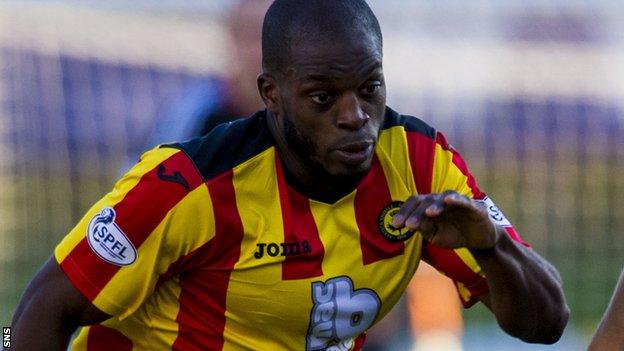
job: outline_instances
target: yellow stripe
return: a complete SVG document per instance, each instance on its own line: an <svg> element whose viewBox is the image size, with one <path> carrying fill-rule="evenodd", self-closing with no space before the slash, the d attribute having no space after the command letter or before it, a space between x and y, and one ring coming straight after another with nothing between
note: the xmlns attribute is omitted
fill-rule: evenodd
<svg viewBox="0 0 624 351"><path fill-rule="evenodd" d="M164 283L159 289L158 297L153 299L150 304L146 307L147 314L151 316L152 323L150 328L152 332L152 338L155 344L160 345L164 348L170 349L178 336L178 324L176 320L180 308L179 301L181 290L177 277Z"/></svg>
<svg viewBox="0 0 624 351"><path fill-rule="evenodd" d="M245 233L241 247L240 257L231 274L227 292L226 309L227 318L223 333L225 342L222 350L260 350L303 349L305 345L280 345L275 342L285 339L283 332L294 329L300 319L291 319L276 315L266 313L267 307L258 301L270 301L271 309L277 311L288 311L296 299L296 289L290 288L290 282L282 281L281 264L285 258L279 254L274 258L266 254L258 260L254 255L257 249L257 243L274 243L278 245L284 241L284 232L275 167L275 148L270 148L233 169L233 181L238 209ZM235 315L233 311L245 311L246 317ZM270 328L257 328L258 325L270 326ZM249 325L250 320L254 320L254 325ZM276 296L275 291L283 292Z"/></svg>
<svg viewBox="0 0 624 351"><path fill-rule="evenodd" d="M70 349L73 351L87 351L87 338L90 326L85 326L81 328L80 328L78 333L76 337L72 343Z"/></svg>
<svg viewBox="0 0 624 351"><path fill-rule="evenodd" d="M376 152L381 164L387 180L392 199L398 201L404 201L408 196L417 194L414 178L410 165L406 135L405 131L402 126L396 126L383 131L380 136Z"/></svg>
<svg viewBox="0 0 624 351"><path fill-rule="evenodd" d="M123 319L136 310L152 292L159 276L165 273L171 264L183 256L197 249L214 237L215 233L215 227L212 204L206 185L201 185L190 193L180 202L174 206L138 249L136 262L119 270L97 296L92 303L106 311L115 310L119 313L119 306L123 306L124 310L118 318Z"/></svg>
<svg viewBox="0 0 624 351"><path fill-rule="evenodd" d="M58 263L62 262L73 249L86 235L86 229L90 220L105 207L109 206L112 207L121 201L131 189L137 185L143 175L151 170L159 164L181 150L169 148L156 148L147 152L141 157L141 161L137 164L123 177L116 183L112 191L107 194L87 211L85 215L81 220L60 243L55 249L55 257Z"/></svg>
<svg viewBox="0 0 624 351"><path fill-rule="evenodd" d="M436 144L432 185L432 192L442 192L448 190L453 190L470 198L474 196L472 190L468 184L468 178L462 172L453 162L453 154L450 150L445 150L438 144ZM484 276L481 268L468 249L464 248L453 250L468 268L480 275ZM468 289L462 284L457 282L458 291L460 295L466 302L470 300L471 295Z"/></svg>
<svg viewBox="0 0 624 351"><path fill-rule="evenodd" d="M170 349L178 335L178 324L176 320L179 309L179 298L181 290L178 279L174 278L164 283L159 287L158 291L151 295L138 312L121 321L114 318L110 319L102 324L108 327L115 329L127 336L132 336L133 350L161 350Z"/></svg>
<svg viewBox="0 0 624 351"><path fill-rule="evenodd" d="M456 282L456 286L461 299L465 302L466 302L470 301L471 297L471 293L470 292L465 286L465 285L460 282Z"/></svg>
<svg viewBox="0 0 624 351"><path fill-rule="evenodd" d="M473 194L467 182L467 178L461 171L452 161L453 155L451 151L445 150L438 144L436 144L434 160L434 164L432 182L432 193L440 193L449 190L453 190L461 194L472 198Z"/></svg>
<svg viewBox="0 0 624 351"><path fill-rule="evenodd" d="M482 276L485 276L482 272L481 268L474 257L467 248L460 248L454 250L455 252L466 265L467 266L476 273Z"/></svg>

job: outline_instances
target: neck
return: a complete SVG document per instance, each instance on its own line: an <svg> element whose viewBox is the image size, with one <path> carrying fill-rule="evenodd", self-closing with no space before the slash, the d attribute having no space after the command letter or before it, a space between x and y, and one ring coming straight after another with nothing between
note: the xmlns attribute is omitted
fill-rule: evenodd
<svg viewBox="0 0 624 351"><path fill-rule="evenodd" d="M283 125L276 115L267 110L266 119L268 128L275 141L284 170L285 177L289 185L306 197L322 201L328 203L333 203L346 195L355 189L360 181L362 177L346 177L323 175L327 172L313 170L301 160L293 150L289 147L285 137Z"/></svg>

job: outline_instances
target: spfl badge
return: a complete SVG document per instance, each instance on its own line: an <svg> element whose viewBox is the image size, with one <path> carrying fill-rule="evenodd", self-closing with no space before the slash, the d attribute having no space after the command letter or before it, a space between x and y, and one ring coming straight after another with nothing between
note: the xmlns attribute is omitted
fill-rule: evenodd
<svg viewBox="0 0 624 351"><path fill-rule="evenodd" d="M411 231L406 227L400 228L396 228L392 225L392 221L393 217L398 211L401 206L404 202L400 201L393 201L382 209L378 218L378 226L379 230L383 236L389 240L396 242L406 241L414 235L415 231Z"/></svg>

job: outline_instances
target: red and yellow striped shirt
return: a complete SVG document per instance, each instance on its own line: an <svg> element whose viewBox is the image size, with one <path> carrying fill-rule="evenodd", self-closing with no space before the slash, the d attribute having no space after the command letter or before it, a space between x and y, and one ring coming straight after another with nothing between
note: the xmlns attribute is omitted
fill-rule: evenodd
<svg viewBox="0 0 624 351"><path fill-rule="evenodd" d="M114 317L100 324L83 328L73 345L73 350L355 350L361 348L366 330L390 311L404 291L422 257L453 280L466 307L488 290L486 279L468 249L445 250L424 242L418 232L411 236L388 227L388 221L397 204L414 194L454 190L474 199L486 199L458 153L452 149L441 134L414 117L402 116L387 108L386 119L376 149L371 170L354 191L331 204L304 197L287 184L278 154L261 112L245 120L218 127L206 137L150 150L115 186L111 192L93 206L55 250L55 258L74 285L98 308ZM515 240L521 240L510 225L507 230Z"/></svg>

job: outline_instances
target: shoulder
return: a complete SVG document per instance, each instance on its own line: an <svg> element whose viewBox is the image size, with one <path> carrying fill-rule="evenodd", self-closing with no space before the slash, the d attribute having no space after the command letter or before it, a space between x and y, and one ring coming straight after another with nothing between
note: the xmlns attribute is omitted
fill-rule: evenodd
<svg viewBox="0 0 624 351"><path fill-rule="evenodd" d="M207 181L233 168L274 145L273 140L266 126L264 111L260 111L250 117L232 122L221 124L206 135L186 142L163 145L160 148L171 149L177 149L183 151L194 164L204 180Z"/></svg>
<svg viewBox="0 0 624 351"><path fill-rule="evenodd" d="M401 114L386 106L385 119L382 132L394 128L402 128L405 132L416 133L431 139L436 139L436 129L417 117Z"/></svg>

